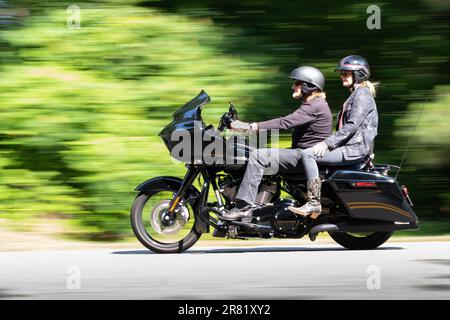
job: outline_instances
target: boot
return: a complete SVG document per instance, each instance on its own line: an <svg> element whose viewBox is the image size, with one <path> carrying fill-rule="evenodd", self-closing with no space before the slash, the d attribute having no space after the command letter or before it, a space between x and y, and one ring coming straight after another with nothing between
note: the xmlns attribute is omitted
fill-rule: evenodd
<svg viewBox="0 0 450 320"><path fill-rule="evenodd" d="M234 208L223 214L221 218L225 220L230 220L232 221L237 220L243 218L247 218L247 219L252 217L252 213L253 209L251 205L246 202L242 200L237 200L236 205Z"/></svg>
<svg viewBox="0 0 450 320"><path fill-rule="evenodd" d="M316 219L321 213L321 205L320 201L321 193L321 181L319 177L307 182L307 203L301 207L289 207L288 209L296 214L306 217L309 216L313 219Z"/></svg>

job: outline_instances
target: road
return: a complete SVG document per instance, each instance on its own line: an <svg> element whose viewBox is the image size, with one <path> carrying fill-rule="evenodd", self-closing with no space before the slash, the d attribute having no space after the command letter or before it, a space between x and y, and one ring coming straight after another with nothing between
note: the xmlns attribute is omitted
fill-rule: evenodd
<svg viewBox="0 0 450 320"><path fill-rule="evenodd" d="M233 247L231 242L227 247L194 247L182 254L158 255L141 248L133 249L15 252L0 252L0 299L7 299L235 299L431 299L450 299L450 242L388 242L375 251L350 251L333 244L322 244L278 246Z"/></svg>

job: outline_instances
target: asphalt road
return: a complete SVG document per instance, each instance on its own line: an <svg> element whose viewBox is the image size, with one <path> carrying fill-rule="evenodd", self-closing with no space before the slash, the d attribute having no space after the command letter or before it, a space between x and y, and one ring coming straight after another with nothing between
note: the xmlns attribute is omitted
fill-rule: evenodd
<svg viewBox="0 0 450 320"><path fill-rule="evenodd" d="M388 242L375 251L350 251L331 244L288 246L236 247L217 248L195 247L182 254L162 255L152 253L144 249L122 250L48 251L0 253L0 298L5 299L450 299L450 242L416 242L410 243Z"/></svg>

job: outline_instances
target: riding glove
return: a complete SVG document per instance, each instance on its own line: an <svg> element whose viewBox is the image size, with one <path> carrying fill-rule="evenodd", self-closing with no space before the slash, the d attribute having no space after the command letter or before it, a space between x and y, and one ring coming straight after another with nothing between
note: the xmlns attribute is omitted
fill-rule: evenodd
<svg viewBox="0 0 450 320"><path fill-rule="evenodd" d="M328 149L328 145L324 142L323 141L313 146L312 149L315 156L319 158L322 158L325 153Z"/></svg>
<svg viewBox="0 0 450 320"><path fill-rule="evenodd" d="M249 123L244 122L237 120L236 120L232 122L231 123L230 125L231 129L245 131L251 130L251 127Z"/></svg>

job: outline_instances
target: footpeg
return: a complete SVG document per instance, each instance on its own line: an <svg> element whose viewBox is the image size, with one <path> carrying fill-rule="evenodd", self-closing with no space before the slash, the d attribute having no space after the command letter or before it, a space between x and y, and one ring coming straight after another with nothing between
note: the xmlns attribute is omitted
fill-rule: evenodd
<svg viewBox="0 0 450 320"><path fill-rule="evenodd" d="M226 234L226 237L229 239L235 239L248 240L248 238L242 237L241 238L238 234L238 227L233 225L230 225Z"/></svg>
<svg viewBox="0 0 450 320"><path fill-rule="evenodd" d="M223 230L221 230L215 229L213 233L213 237L218 237L225 238L227 235L225 231Z"/></svg>

